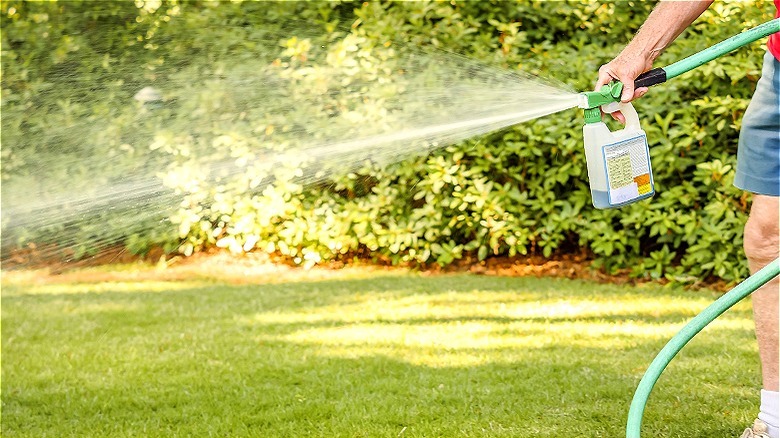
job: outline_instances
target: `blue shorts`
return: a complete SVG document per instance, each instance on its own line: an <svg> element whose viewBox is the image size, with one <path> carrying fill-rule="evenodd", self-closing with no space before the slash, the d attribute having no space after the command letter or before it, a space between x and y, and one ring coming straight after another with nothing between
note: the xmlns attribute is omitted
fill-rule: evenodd
<svg viewBox="0 0 780 438"><path fill-rule="evenodd" d="M734 185L743 190L758 194L774 196L780 196L780 63L768 50L764 58L762 75L758 82L755 93L744 115L738 145L737 165Z"/></svg>

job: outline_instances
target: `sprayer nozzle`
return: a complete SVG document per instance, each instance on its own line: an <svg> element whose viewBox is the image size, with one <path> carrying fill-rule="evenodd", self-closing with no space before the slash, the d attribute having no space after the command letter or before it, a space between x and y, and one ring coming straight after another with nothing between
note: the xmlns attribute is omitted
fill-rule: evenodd
<svg viewBox="0 0 780 438"><path fill-rule="evenodd" d="M623 89L623 83L616 81L614 81L601 87L601 89L597 91L586 92L580 93L584 98L578 106L584 109L593 109L605 104L620 101L620 97Z"/></svg>
<svg viewBox="0 0 780 438"><path fill-rule="evenodd" d="M588 107L588 98L585 91L581 93L580 92L578 96L579 100L577 106L578 107L583 109L587 109Z"/></svg>

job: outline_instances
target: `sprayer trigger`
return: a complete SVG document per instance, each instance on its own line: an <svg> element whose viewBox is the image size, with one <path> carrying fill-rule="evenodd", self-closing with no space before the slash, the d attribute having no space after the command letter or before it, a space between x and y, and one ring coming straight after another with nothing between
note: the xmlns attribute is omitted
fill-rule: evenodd
<svg viewBox="0 0 780 438"><path fill-rule="evenodd" d="M620 110L620 107L618 102L610 102L612 103L608 103L601 106L601 110L606 113L610 114Z"/></svg>

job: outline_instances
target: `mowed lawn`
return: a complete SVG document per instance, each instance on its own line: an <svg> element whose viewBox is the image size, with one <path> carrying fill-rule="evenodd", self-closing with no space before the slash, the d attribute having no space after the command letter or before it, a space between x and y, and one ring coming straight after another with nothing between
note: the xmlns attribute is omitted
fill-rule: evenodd
<svg viewBox="0 0 780 438"><path fill-rule="evenodd" d="M35 275L4 281L2 289L2 435L6 437L243 436L272 437L623 437L626 415L636 385L655 354L692 317L719 296L715 292L674 290L657 286L619 286L560 279L512 278L460 274L432 276L401 272L353 271L318 279L301 272L300 278L263 284L233 285L212 280L115 282L84 284L62 284L35 281ZM643 437L735 437L755 417L758 362L749 303L743 301L698 335L669 366L651 396L644 419Z"/></svg>

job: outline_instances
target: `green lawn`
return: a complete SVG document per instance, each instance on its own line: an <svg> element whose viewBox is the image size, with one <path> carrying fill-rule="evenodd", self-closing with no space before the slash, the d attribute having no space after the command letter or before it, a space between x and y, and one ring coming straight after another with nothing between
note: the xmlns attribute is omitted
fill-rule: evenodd
<svg viewBox="0 0 780 438"><path fill-rule="evenodd" d="M2 290L2 435L39 437L188 436L339 437L618 437L624 435L625 416L635 387L653 356L681 326L718 296L714 293L671 290L653 286L615 286L557 279L508 278L465 275L427 276L407 273L367 272L331 276L325 279L305 278L276 284L232 285L206 280L183 282L123 282L96 284L37 284L33 281L5 281ZM643 437L735 437L754 418L760 379L749 303L741 303L696 337L671 364L654 390L645 415Z"/></svg>

